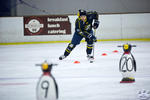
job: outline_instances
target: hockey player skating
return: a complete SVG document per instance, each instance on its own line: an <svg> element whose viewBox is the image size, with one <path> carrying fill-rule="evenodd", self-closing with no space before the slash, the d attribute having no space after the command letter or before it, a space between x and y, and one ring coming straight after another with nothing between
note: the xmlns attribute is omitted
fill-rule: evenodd
<svg viewBox="0 0 150 100"><path fill-rule="evenodd" d="M85 39L85 40L87 43L86 54L87 52L87 57L90 61L90 59L94 59L93 56L94 55L91 55L93 47L93 43L97 41L96 37L93 34L93 30L91 29L97 29L99 25L98 16L97 12L95 11L87 12L84 10L79 10L78 13L78 18L76 19L75 26L75 32L73 36L72 40L67 47L63 55L59 57L59 60L62 60L67 57L76 46L76 45L80 44L80 42L84 37Z"/></svg>

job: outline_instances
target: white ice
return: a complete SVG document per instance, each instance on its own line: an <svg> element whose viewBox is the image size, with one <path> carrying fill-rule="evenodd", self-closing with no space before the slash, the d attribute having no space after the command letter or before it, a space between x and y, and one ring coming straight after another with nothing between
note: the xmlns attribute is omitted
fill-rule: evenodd
<svg viewBox="0 0 150 100"><path fill-rule="evenodd" d="M52 73L56 80L59 88L59 100L136 100L138 95L138 91L145 89L146 90L150 90L150 42L137 42L129 41L128 43L137 45L137 47L131 49L137 63L137 71L135 74L135 83L122 84L118 82L122 79L122 75L119 71L119 60L123 52L122 48L118 48L117 45L122 45L128 41L123 41L119 42L118 41L114 42L97 42L95 45L95 62L90 64L86 57L86 43L82 43L75 48L69 56L65 59L61 61L58 60L58 57L62 55L64 51L68 44L66 43L41 44L16 45L1 45L0 48L0 100L36 100L36 87L38 80L42 73L41 68L34 65L40 63L47 59L50 62L59 64L53 68ZM73 61L80 61L80 64L74 64ZM101 53L106 53L108 56L102 56ZM118 50L118 53L113 53L114 50Z"/></svg>

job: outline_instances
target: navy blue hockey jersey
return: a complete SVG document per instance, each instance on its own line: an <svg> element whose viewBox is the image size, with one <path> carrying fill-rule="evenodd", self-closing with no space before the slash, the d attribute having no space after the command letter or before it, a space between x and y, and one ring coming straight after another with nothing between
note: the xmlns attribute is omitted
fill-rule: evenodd
<svg viewBox="0 0 150 100"><path fill-rule="evenodd" d="M85 37L87 37L83 35L87 35L91 33L90 32L92 29L92 24L94 20L98 20L98 16L97 12L87 12L86 16L87 16L86 20L84 21L81 20L80 17L76 19L75 26L75 32L76 32L81 35Z"/></svg>

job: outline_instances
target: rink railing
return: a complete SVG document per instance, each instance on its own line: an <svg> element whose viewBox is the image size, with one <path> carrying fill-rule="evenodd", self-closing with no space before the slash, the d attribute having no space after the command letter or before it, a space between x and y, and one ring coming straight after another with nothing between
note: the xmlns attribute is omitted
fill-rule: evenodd
<svg viewBox="0 0 150 100"><path fill-rule="evenodd" d="M96 36L99 42L100 41L150 41L150 24L148 21L150 17L150 13L140 13L138 14L115 14L103 15L99 15L100 25L100 26L96 31ZM71 24L71 34L67 35L48 35L28 36L24 36L23 17L0 17L0 45L22 44L30 44L49 43L68 43L71 39L74 33L75 23L77 16L73 15L69 15L69 20Z"/></svg>

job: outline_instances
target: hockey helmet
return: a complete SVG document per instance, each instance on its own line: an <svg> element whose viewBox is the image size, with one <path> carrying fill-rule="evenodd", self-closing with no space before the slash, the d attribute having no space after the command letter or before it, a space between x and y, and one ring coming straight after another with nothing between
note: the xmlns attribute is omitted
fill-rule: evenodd
<svg viewBox="0 0 150 100"><path fill-rule="evenodd" d="M82 16L86 16L86 11L81 9L80 9L77 14L78 17Z"/></svg>

